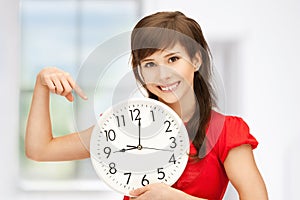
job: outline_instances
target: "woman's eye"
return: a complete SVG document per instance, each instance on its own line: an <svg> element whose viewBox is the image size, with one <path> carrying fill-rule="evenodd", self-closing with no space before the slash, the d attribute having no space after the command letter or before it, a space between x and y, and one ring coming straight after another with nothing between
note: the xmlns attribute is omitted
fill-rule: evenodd
<svg viewBox="0 0 300 200"><path fill-rule="evenodd" d="M169 63L171 63L176 61L180 58L176 56L172 56L174 57L169 58Z"/></svg>
<svg viewBox="0 0 300 200"><path fill-rule="evenodd" d="M155 65L155 63L151 62L147 62L149 63L145 63L144 66L144 67L149 68L150 67L154 67Z"/></svg>

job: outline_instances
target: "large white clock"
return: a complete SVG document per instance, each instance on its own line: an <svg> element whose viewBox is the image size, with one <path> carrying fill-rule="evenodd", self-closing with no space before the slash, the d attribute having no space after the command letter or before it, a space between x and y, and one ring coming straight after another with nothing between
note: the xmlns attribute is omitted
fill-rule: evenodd
<svg viewBox="0 0 300 200"><path fill-rule="evenodd" d="M130 99L113 106L103 113L94 128L92 133L90 145L90 151L92 163L96 172L103 181L113 189L125 195L129 195L129 191L146 185L152 183L162 182L171 185L176 182L183 172L187 163L189 155L189 137L184 124L177 114L170 108L161 102L147 98L138 98L136 99Z"/></svg>

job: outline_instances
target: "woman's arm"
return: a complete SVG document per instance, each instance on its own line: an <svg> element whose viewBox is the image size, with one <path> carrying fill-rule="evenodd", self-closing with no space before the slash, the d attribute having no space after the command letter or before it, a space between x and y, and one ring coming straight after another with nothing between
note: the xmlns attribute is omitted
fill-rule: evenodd
<svg viewBox="0 0 300 200"><path fill-rule="evenodd" d="M73 100L72 89L83 99L87 99L83 92L81 90L75 83L71 76L67 73L57 68L45 68L37 75L36 82L33 94L32 101L27 123L25 142L25 149L27 157L39 161L59 161L80 159L89 157L89 141L92 129L92 127L79 133L73 133L60 137L54 138L52 134L52 126L50 116L49 102L50 100L50 92L66 97L71 103Z"/></svg>
<svg viewBox="0 0 300 200"><path fill-rule="evenodd" d="M230 181L233 185L237 191L241 200L256 199L264 200L268 199L267 190L265 184L261 175L256 165L251 146L249 145L241 145L241 146L234 148L230 150L224 164L227 175Z"/></svg>

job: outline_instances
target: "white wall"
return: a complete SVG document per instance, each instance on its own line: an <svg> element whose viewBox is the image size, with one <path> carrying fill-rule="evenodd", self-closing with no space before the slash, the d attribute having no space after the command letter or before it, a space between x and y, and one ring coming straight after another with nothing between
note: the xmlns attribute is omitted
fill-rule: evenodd
<svg viewBox="0 0 300 200"><path fill-rule="evenodd" d="M160 10L179 10L192 17L200 23L208 41L223 40L230 40L237 41L240 45L242 65L240 71L241 89L239 89L242 102L242 108L238 114L243 116L251 128L252 132L261 143L255 151L258 164L268 188L270 199L296 199L295 190L300 186L298 182L299 172L293 172L293 166L300 163L295 159L296 154L290 154L291 149L295 152L299 151L300 129L296 124L299 123L300 101L299 87L300 85L298 57L300 50L300 41L298 37L300 33L300 2L296 0L279 0L275 1L267 0L254 0L246 2L235 0L219 1L179 0L145 1L144 12L148 14ZM20 56L19 51L20 46L18 20L18 0L0 0L0 113L1 131L0 138L0 155L1 159L0 170L0 189L1 199L38 199L43 198L54 199L84 199L88 194L89 198L111 199L115 196L110 193L87 193L81 192L47 193L47 197L42 193L26 193L18 189L18 162L17 158L18 136L18 89L20 68L19 63Z"/></svg>
<svg viewBox="0 0 300 200"><path fill-rule="evenodd" d="M17 135L18 131L18 81L19 73L18 69L19 65L19 56L18 49L19 45L17 24L16 24L18 12L16 1L6 1L1 0L0 3L0 89L1 93L0 104L0 154L1 159L0 170L0 192L1 196L8 197L12 199L15 195L16 190L15 186L18 179L18 161L17 155L18 139Z"/></svg>

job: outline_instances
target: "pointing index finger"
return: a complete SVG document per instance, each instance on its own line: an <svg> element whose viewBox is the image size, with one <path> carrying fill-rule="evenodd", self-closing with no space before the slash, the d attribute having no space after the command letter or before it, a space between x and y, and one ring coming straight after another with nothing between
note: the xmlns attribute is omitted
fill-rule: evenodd
<svg viewBox="0 0 300 200"><path fill-rule="evenodd" d="M68 76L68 80L71 86L75 92L76 93L82 98L82 99L87 100L88 98L81 88L80 88L70 76Z"/></svg>
<svg viewBox="0 0 300 200"><path fill-rule="evenodd" d="M74 90L82 99L87 100L88 98L81 88L76 84L75 85Z"/></svg>

